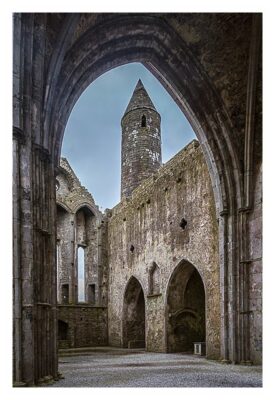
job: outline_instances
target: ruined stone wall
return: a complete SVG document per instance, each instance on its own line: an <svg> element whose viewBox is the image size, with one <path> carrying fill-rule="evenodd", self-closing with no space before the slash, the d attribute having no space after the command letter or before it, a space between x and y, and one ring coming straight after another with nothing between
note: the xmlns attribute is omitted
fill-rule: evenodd
<svg viewBox="0 0 275 400"><path fill-rule="evenodd" d="M67 338L59 341L59 348L69 348L95 346L105 346L108 344L107 325L107 307L98 307L81 304L82 305L58 305L58 320L65 322L68 326Z"/></svg>
<svg viewBox="0 0 275 400"><path fill-rule="evenodd" d="M61 295L62 289L62 285L69 285L69 303L73 304L78 302L78 248L82 247L84 251L85 275L85 301L99 305L107 305L106 285L108 280L107 262L105 241L106 229L104 223L106 218L102 215L95 204L91 195L81 184L66 160L62 158L60 173L57 177L57 239L58 291L58 301L62 302Z"/></svg>
<svg viewBox="0 0 275 400"><path fill-rule="evenodd" d="M69 339L65 341L59 339L59 347L81 347L106 344L107 332L107 313L106 308L108 299L107 294L108 274L106 240L107 228L106 219L100 212L89 192L80 183L66 160L62 158L60 172L57 178L57 267L58 274L57 281L58 312L61 320L69 325ZM84 277L78 277L78 247L84 248ZM80 295L79 278L84 279L84 302Z"/></svg>
<svg viewBox="0 0 275 400"><path fill-rule="evenodd" d="M251 330L250 339L251 358L254 363L262 363L262 169L260 164L255 169L254 200L254 210L249 219L249 259L243 266L249 270L249 302L248 309L249 313L248 316Z"/></svg>
<svg viewBox="0 0 275 400"><path fill-rule="evenodd" d="M14 102L13 123L14 157L14 200L13 204L14 230L14 383L33 385L45 377L57 377L56 326L56 285L55 256L56 252L55 207L55 175L58 164L63 135L67 119L76 100L89 84L104 72L127 62L139 61L149 66L193 122L208 161L213 187L222 187L224 198L216 207L222 214L224 222L220 221L220 266L224 273L221 291L222 297L222 352L225 359L238 363L241 359L250 360L249 351L242 355L238 350L243 351L250 334L249 330L240 331L240 325L236 321L244 311L241 307L243 297L246 281L239 275L240 261L239 243L245 240L250 247L250 236L246 229L239 228L244 199L251 189L242 186L247 171L261 160L261 79L258 59L262 58L256 44L261 40L261 14L245 13L191 14L95 14L23 13L14 15L14 62L13 83ZM251 145L249 162L244 162L244 144ZM259 71L257 90L252 90ZM255 213L251 208L251 225Z"/></svg>
<svg viewBox="0 0 275 400"><path fill-rule="evenodd" d="M57 299L58 303L67 303L73 301L72 284L73 286L72 278L74 275L74 255L73 236L74 232L71 224L73 221L73 215L68 212L63 208L61 206L57 206ZM63 298L62 289L63 285L68 285L68 294L67 298Z"/></svg>
<svg viewBox="0 0 275 400"><path fill-rule="evenodd" d="M207 357L218 358L220 353L220 308L218 246L218 232L213 195L208 171L198 141L193 141L150 178L144 181L132 194L128 200L123 201L112 210L112 216L109 220L108 231L109 253L109 305L108 309L109 341L110 345L121 346L123 341L122 334L123 305L125 288L131 276L136 277L142 286L145 296L145 305L146 347L148 351L167 351L166 330L166 303L170 277L176 266L183 260L188 260L198 271L203 281L206 294L206 329ZM154 261L159 269L159 293L149 295L149 272ZM188 222L184 229L179 226L183 218Z"/></svg>

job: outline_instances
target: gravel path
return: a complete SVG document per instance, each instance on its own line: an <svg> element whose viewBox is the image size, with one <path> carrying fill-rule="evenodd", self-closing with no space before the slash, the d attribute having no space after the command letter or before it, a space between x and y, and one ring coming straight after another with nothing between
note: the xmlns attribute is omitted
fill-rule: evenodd
<svg viewBox="0 0 275 400"><path fill-rule="evenodd" d="M59 366L59 370L65 378L60 380L52 385L54 387L262 387L262 372L260 366L227 365L205 359L194 355L178 354L153 353L142 351L108 348L101 348L92 352L60 357Z"/></svg>

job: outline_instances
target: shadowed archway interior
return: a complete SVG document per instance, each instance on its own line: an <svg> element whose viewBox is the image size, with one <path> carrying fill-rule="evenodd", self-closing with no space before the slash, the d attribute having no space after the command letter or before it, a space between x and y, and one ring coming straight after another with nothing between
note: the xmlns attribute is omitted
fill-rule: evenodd
<svg viewBox="0 0 275 400"><path fill-rule="evenodd" d="M145 303L143 290L140 283L135 277L131 277L127 285L124 296L123 313L123 347L130 348L145 348Z"/></svg>
<svg viewBox="0 0 275 400"><path fill-rule="evenodd" d="M194 348L193 342L205 342L205 294L203 282L199 273L195 267L188 263L183 263L177 267L172 276L168 286L167 307L167 348L168 352L192 352Z"/></svg>
<svg viewBox="0 0 275 400"><path fill-rule="evenodd" d="M58 320L58 339L59 341L63 341L68 339L68 324L65 322L61 320Z"/></svg>

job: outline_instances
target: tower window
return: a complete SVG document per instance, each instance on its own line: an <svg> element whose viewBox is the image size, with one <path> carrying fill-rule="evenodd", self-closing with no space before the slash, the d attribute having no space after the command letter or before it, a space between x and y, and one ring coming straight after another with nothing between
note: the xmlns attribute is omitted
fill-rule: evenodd
<svg viewBox="0 0 275 400"><path fill-rule="evenodd" d="M146 127L146 117L147 116L143 115L141 121L141 127Z"/></svg>

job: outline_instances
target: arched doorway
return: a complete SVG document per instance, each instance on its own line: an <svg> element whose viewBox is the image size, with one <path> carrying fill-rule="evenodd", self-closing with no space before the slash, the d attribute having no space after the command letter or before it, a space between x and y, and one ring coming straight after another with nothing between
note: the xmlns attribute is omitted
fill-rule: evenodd
<svg viewBox="0 0 275 400"><path fill-rule="evenodd" d="M167 352L193 352L194 342L205 342L206 331L205 326L205 293L203 281L199 273L195 267L188 262L183 262L175 269L172 275L168 286L167 297Z"/></svg>
<svg viewBox="0 0 275 400"><path fill-rule="evenodd" d="M131 277L128 283L124 294L123 315L123 347L128 348L145 348L145 302L143 290L141 285L135 277Z"/></svg>

